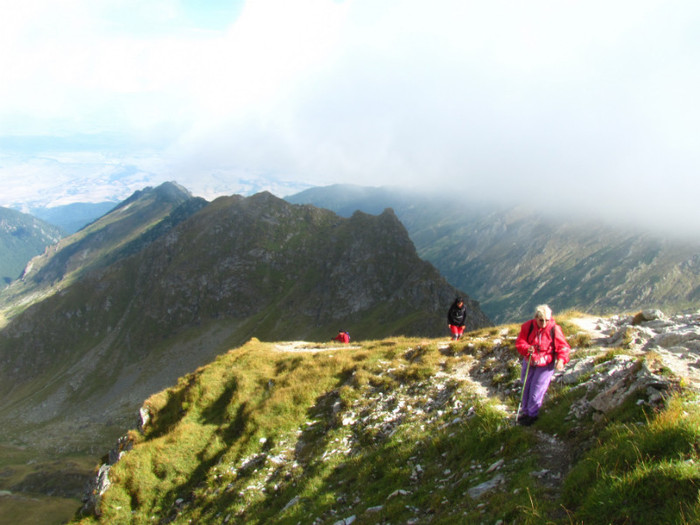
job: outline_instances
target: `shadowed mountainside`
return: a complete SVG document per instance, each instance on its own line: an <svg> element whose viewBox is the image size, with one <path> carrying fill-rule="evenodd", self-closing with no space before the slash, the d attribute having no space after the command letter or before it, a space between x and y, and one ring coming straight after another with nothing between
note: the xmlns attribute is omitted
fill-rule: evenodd
<svg viewBox="0 0 700 525"><path fill-rule="evenodd" d="M171 184L139 193L88 228L64 240L54 252L36 262L5 305L10 319L0 334L0 435L3 439L40 448L79 450L87 443L113 438L142 399L225 350L254 336L267 340L298 338L328 340L341 328L349 331L355 340L396 335L437 335L446 333L445 311L458 291L444 280L433 266L419 259L405 229L390 210L377 217L358 213L347 219L311 206L294 206L265 192L248 198L237 196L221 198L203 207ZM470 311L469 329L491 324L475 302L465 296ZM18 303L27 299L20 286L34 301L41 291L44 297L22 311Z"/></svg>
<svg viewBox="0 0 700 525"><path fill-rule="evenodd" d="M63 232L57 227L31 216L9 208L0 207L0 289L19 277L24 269L27 262L31 258L44 252L47 247L56 243L63 236Z"/></svg>
<svg viewBox="0 0 700 525"><path fill-rule="evenodd" d="M49 295L60 289L64 289L87 273L110 264L140 250L162 234L206 205L206 201L194 197L185 189L170 181L156 188L147 188L136 192L128 199L116 206L110 212L78 232L62 239L48 249L46 253L31 260L20 279L0 293L0 305L6 306L15 303L26 305L28 297L35 296L39 298Z"/></svg>
<svg viewBox="0 0 700 525"><path fill-rule="evenodd" d="M554 216L541 206L533 207L496 206L478 202L478 196L460 197L422 194L399 188L369 188L356 186L339 185L311 189L287 198L290 202L313 204L331 209L343 215L359 210L371 212L391 206L408 231L421 257L433 263L448 280L478 299L485 313L496 322L521 321L529 317L537 304L548 303L556 312L573 307L586 312L609 313L654 307L676 312L695 307L700 297L700 243L681 240L609 225L573 215Z"/></svg>

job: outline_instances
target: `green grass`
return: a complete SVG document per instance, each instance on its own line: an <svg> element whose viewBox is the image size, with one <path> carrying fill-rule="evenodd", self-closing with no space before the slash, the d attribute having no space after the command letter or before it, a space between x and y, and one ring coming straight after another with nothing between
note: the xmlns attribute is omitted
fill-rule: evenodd
<svg viewBox="0 0 700 525"><path fill-rule="evenodd" d="M629 355L629 352L624 349L620 348L612 348L601 353L598 353L593 361L595 365L601 364L612 360L619 355Z"/></svg>
<svg viewBox="0 0 700 525"><path fill-rule="evenodd" d="M697 523L700 518L700 503L697 498L700 487L700 464L698 458L698 448L700 444L700 415L695 402L689 403L679 396L672 399L667 408L660 413L651 415L645 424L612 424L600 435L598 444L578 463L565 483L564 502L583 523Z"/></svg>
<svg viewBox="0 0 700 525"><path fill-rule="evenodd" d="M499 331L470 333L460 343L402 337L363 342L357 350L329 343L325 352L277 352L274 345L253 340L184 377L176 385L151 397L146 403L154 417L144 436L131 431L134 447L109 473L113 485L102 498L102 517L75 518L78 523L233 523L264 524L331 523L355 515L358 523L497 523L691 523L698 520L698 442L700 414L695 400L679 394L655 411L630 400L605 417L580 421L567 418L571 406L585 394L585 389L553 384L537 428L513 427L512 418L497 406L501 401L480 396L454 372L470 365L492 373L498 388L511 392L520 374L511 339L495 345ZM572 470L556 492L531 475L541 469L542 443L536 431L560 437L575 458ZM471 489L500 475L498 486L477 499L470 497ZM513 411L518 397L509 393L502 397ZM600 360L614 358L615 351Z"/></svg>

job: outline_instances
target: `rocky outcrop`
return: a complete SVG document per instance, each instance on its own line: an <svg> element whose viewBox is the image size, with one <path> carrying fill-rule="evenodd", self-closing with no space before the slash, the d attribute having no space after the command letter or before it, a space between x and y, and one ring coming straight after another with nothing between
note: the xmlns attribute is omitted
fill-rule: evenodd
<svg viewBox="0 0 700 525"><path fill-rule="evenodd" d="M128 434L119 438L116 444L108 453L104 461L97 469L95 476L90 479L86 488L83 499L83 505L79 513L86 515L101 516L100 503L103 495L111 485L109 478L109 473L113 465L117 463L123 456L133 448L134 441L132 437ZM146 407L142 407L139 411L139 418L137 424L137 428L139 432L143 433L150 420L150 413Z"/></svg>
<svg viewBox="0 0 700 525"><path fill-rule="evenodd" d="M616 356L613 351L609 357L602 360L600 355L593 355L571 361L571 366L559 376L558 380L588 391L587 395L575 403L568 417L579 419L592 413L597 418L621 406L631 398L636 398L638 404L657 405L662 402L667 392L676 388L680 382L692 388L700 389L700 313L677 315L668 317L658 310L645 310L633 316L615 316L597 319L595 328L600 335L595 342L605 349L623 349L628 352ZM647 357L640 361L638 355ZM590 378L582 381L582 377Z"/></svg>
<svg viewBox="0 0 700 525"><path fill-rule="evenodd" d="M604 347L613 348L618 347L628 349L634 353L651 352L659 355L665 366L694 387L700 387L700 312L667 316L661 310L649 309L634 315L621 316L619 315L597 319L596 327L602 336L595 342Z"/></svg>

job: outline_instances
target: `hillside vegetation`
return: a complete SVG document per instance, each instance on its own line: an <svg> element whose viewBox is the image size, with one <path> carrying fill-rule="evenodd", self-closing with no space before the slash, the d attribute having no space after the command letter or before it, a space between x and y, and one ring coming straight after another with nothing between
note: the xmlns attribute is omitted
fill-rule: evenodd
<svg viewBox="0 0 700 525"><path fill-rule="evenodd" d="M700 518L698 487L700 480L700 413L697 395L672 376L652 351L631 356L625 346L605 349L591 345L590 335L579 331L571 322L560 321L575 351L565 379L553 382L540 420L533 427L514 426L514 412L519 400L520 367L514 348L517 325L476 330L460 341L398 337L347 345L249 342L222 355L146 401L142 413L148 415L142 431L131 430L111 456L122 458L109 468L107 491L94 490L92 503L99 514L78 516L74 523L244 523L248 524L451 523L697 523ZM657 389L664 375L663 396L652 395L645 386L609 412L583 413L580 404L604 388L615 362L624 362L633 375L645 370L653 375ZM587 372L579 373L584 362L591 364Z"/></svg>

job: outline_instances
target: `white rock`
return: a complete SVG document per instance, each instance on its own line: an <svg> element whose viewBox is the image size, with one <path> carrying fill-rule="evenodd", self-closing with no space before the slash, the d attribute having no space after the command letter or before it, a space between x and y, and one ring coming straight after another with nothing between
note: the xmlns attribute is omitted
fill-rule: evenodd
<svg viewBox="0 0 700 525"><path fill-rule="evenodd" d="M493 463L486 471L486 473L489 473L494 471L502 467L504 463L504 459L499 459L499 460Z"/></svg>
<svg viewBox="0 0 700 525"><path fill-rule="evenodd" d="M409 494L409 492L402 489L398 489L393 492L387 497L387 500L393 499L395 497L400 496L404 496Z"/></svg>
<svg viewBox="0 0 700 525"><path fill-rule="evenodd" d="M467 491L469 495L472 499L477 499L487 492L495 488L499 485L505 481L503 474L499 474L487 481L469 489Z"/></svg>
<svg viewBox="0 0 700 525"><path fill-rule="evenodd" d="M299 496L296 496L290 500L285 506L282 510L282 512L286 511L286 510L294 505L299 502L300 498Z"/></svg>
<svg viewBox="0 0 700 525"><path fill-rule="evenodd" d="M656 309L648 309L641 312L642 317L647 321L653 321L659 319L664 319L665 315L660 310Z"/></svg>

